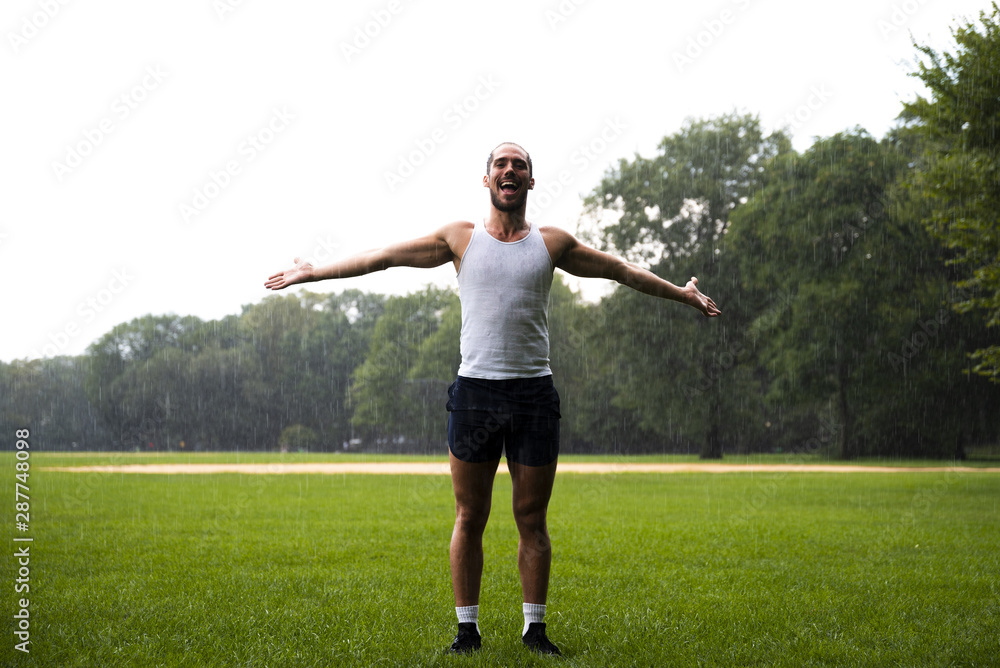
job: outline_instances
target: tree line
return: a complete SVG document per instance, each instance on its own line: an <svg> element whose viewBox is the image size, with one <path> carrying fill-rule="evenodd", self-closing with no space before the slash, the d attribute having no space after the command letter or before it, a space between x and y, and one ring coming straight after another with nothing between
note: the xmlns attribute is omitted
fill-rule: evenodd
<svg viewBox="0 0 1000 668"><path fill-rule="evenodd" d="M970 447L998 442L1000 403L1000 152L1000 9L956 28L953 54L916 46L924 59L915 72L930 93L903 106L898 126L879 141L860 128L823 138L799 154L784 131L765 134L756 116L736 113L690 121L660 143L654 156L619 160L586 198L580 235L596 246L621 255L676 283L693 275L724 312L717 320L620 288L597 303L584 302L557 274L550 298L551 362L563 403L564 452L696 452L707 458L752 451L811 452L840 457L885 456L964 457ZM0 363L0 425L6 431L30 426L40 446L59 449L252 449L292 448L442 451L445 391L458 369L461 310L455 290L430 287L410 295L390 297L351 290L338 294L299 293L269 297L221 320L151 315L118 325L79 356Z"/></svg>

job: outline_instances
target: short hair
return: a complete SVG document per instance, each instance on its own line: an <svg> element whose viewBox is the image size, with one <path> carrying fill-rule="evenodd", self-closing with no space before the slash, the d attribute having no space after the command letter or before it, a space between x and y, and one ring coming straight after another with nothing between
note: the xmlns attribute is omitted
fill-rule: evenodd
<svg viewBox="0 0 1000 668"><path fill-rule="evenodd" d="M502 142L501 144L497 145L489 155L486 165L486 173L489 174L494 158L494 152L499 148L506 145L509 145L517 147L525 153L529 170L529 177L533 176L533 170L532 161L529 153L522 147L518 144L513 142Z"/></svg>

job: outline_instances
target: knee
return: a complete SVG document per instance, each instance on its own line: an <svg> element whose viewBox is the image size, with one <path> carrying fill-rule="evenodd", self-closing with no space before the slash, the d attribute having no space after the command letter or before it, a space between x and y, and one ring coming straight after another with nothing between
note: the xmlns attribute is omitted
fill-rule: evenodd
<svg viewBox="0 0 1000 668"><path fill-rule="evenodd" d="M483 534L490 514L490 508L489 504L484 505L480 504L464 504L460 503L456 505L456 519L455 530L475 534Z"/></svg>
<svg viewBox="0 0 1000 668"><path fill-rule="evenodd" d="M544 534L547 532L546 525L546 508L532 505L526 505L519 507L515 505L513 514L518 528L521 533L540 534Z"/></svg>

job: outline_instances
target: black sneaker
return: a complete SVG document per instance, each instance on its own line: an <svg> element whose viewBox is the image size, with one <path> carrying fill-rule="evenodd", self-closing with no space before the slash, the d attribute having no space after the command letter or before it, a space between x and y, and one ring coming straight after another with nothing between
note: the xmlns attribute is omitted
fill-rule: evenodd
<svg viewBox="0 0 1000 668"><path fill-rule="evenodd" d="M546 623L534 622L529 624L528 630L524 635L522 639L524 645L528 648L541 654L557 655L561 655L560 649L547 639L545 631Z"/></svg>
<svg viewBox="0 0 1000 668"><path fill-rule="evenodd" d="M449 651L455 653L466 653L481 649L481 637L474 622L458 623L458 633Z"/></svg>

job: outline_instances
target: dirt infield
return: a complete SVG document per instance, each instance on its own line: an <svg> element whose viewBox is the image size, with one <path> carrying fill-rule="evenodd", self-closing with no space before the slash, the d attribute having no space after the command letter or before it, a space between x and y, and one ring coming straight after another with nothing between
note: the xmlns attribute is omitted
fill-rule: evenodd
<svg viewBox="0 0 1000 668"><path fill-rule="evenodd" d="M66 467L40 467L47 471L87 473L196 474L236 473L247 474L386 474L447 475L451 473L447 462L418 462L396 463L378 463L200 464L146 464ZM590 463L566 462L558 465L559 473L603 474L628 473L893 473L944 472L969 473L1000 473L1000 468L948 467L896 467L882 466L783 464L769 465L705 463Z"/></svg>

